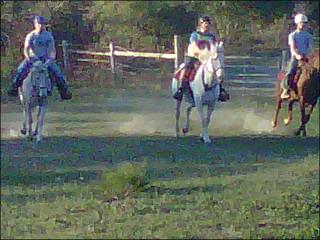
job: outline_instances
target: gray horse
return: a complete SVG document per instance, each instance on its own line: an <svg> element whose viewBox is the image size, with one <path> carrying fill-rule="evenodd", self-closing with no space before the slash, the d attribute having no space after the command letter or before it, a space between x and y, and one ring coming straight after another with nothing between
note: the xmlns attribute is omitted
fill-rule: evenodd
<svg viewBox="0 0 320 240"><path fill-rule="evenodd" d="M23 107L23 118L21 132L24 136L28 133L28 138L35 140L34 144L35 143L39 143L42 139L42 133L44 124L44 120L47 109L47 99L52 90L51 79L50 81L47 64L43 63L40 61L36 61L33 65L28 76L24 79L23 84L19 89L19 95L21 103ZM37 120L34 132L32 128L33 120L32 115L32 111L34 107L38 107Z"/></svg>
<svg viewBox="0 0 320 240"><path fill-rule="evenodd" d="M224 76L224 58L223 43L222 42L211 45L210 50L206 49L200 51L199 56L199 60L201 61L201 65L197 71L195 75L194 80L190 82L190 87L193 93L193 98L189 93L185 94L186 100L189 105L187 109L186 115L187 119L185 127L183 129L184 134L189 131L190 114L193 107L197 108L202 126L202 131L200 135L201 139L206 143L210 143L211 141L208 134L208 128L210 121L212 112L214 111L215 105L219 97L220 91L220 84L223 80ZM180 110L182 101L176 100L176 137L179 137L179 126ZM176 92L178 85L177 79L173 78L172 81L172 93ZM204 113L204 108L205 104L207 107L207 112L206 117Z"/></svg>

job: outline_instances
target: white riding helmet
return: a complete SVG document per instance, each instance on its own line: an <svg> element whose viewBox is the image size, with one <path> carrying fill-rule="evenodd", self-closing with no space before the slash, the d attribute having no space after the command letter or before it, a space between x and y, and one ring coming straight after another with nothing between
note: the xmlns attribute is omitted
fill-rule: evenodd
<svg viewBox="0 0 320 240"><path fill-rule="evenodd" d="M301 22L308 22L308 20L307 16L306 16L303 14L298 14L296 15L294 20L296 24L300 23Z"/></svg>

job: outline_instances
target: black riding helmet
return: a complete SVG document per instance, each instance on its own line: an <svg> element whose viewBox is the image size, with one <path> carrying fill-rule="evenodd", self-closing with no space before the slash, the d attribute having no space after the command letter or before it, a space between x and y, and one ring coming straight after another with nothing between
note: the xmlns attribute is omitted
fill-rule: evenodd
<svg viewBox="0 0 320 240"><path fill-rule="evenodd" d="M199 19L200 22L208 22L210 25L211 21L211 20L209 16L200 16Z"/></svg>

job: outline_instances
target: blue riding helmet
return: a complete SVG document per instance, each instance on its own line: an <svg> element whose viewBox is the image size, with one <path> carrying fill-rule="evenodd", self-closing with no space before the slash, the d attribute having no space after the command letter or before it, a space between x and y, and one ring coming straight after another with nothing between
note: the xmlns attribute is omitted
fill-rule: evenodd
<svg viewBox="0 0 320 240"><path fill-rule="evenodd" d="M44 24L42 25L47 24L47 21L44 16L35 16L34 18L34 22L36 22L40 24Z"/></svg>
<svg viewBox="0 0 320 240"><path fill-rule="evenodd" d="M209 22L207 23L211 24L211 20L209 16L200 16L199 19L200 22Z"/></svg>

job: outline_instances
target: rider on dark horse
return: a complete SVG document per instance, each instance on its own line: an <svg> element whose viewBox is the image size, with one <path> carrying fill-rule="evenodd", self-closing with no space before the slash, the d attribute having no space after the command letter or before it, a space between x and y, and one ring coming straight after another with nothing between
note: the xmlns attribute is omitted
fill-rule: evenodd
<svg viewBox="0 0 320 240"><path fill-rule="evenodd" d="M186 79L189 75L191 71L195 68L195 64L199 61L198 56L199 58L199 49L206 47L210 47L210 43L215 43L216 39L215 35L209 31L209 26L212 22L208 16L201 16L198 21L198 25L196 31L192 32L190 39L190 43L188 49L188 53L185 59L185 67L181 70L179 80L179 86L177 92L173 95L173 99L174 98L181 101L183 96L183 94L187 87L189 82Z"/></svg>
<svg viewBox="0 0 320 240"><path fill-rule="evenodd" d="M14 77L10 88L8 91L9 96L18 96L18 87L22 86L23 81L29 73L33 63L39 60L43 62L48 64L48 71L55 76L57 86L60 93L61 98L66 100L72 98L72 94L68 89L64 76L59 67L55 62L56 54L55 44L54 39L51 32L45 30L45 26L47 22L43 16L36 16L33 21L34 25L34 30L29 33L26 37L24 45L24 52L25 58L20 64Z"/></svg>
<svg viewBox="0 0 320 240"><path fill-rule="evenodd" d="M283 90L281 95L281 99L287 99L291 97L288 93L289 87L291 87L296 74L297 73L298 61L305 58L310 52L312 48L312 35L304 29L308 21L307 17L303 14L297 14L294 20L297 27L295 31L289 34L288 39L288 43L290 47L291 58L285 78L281 81L281 86Z"/></svg>

